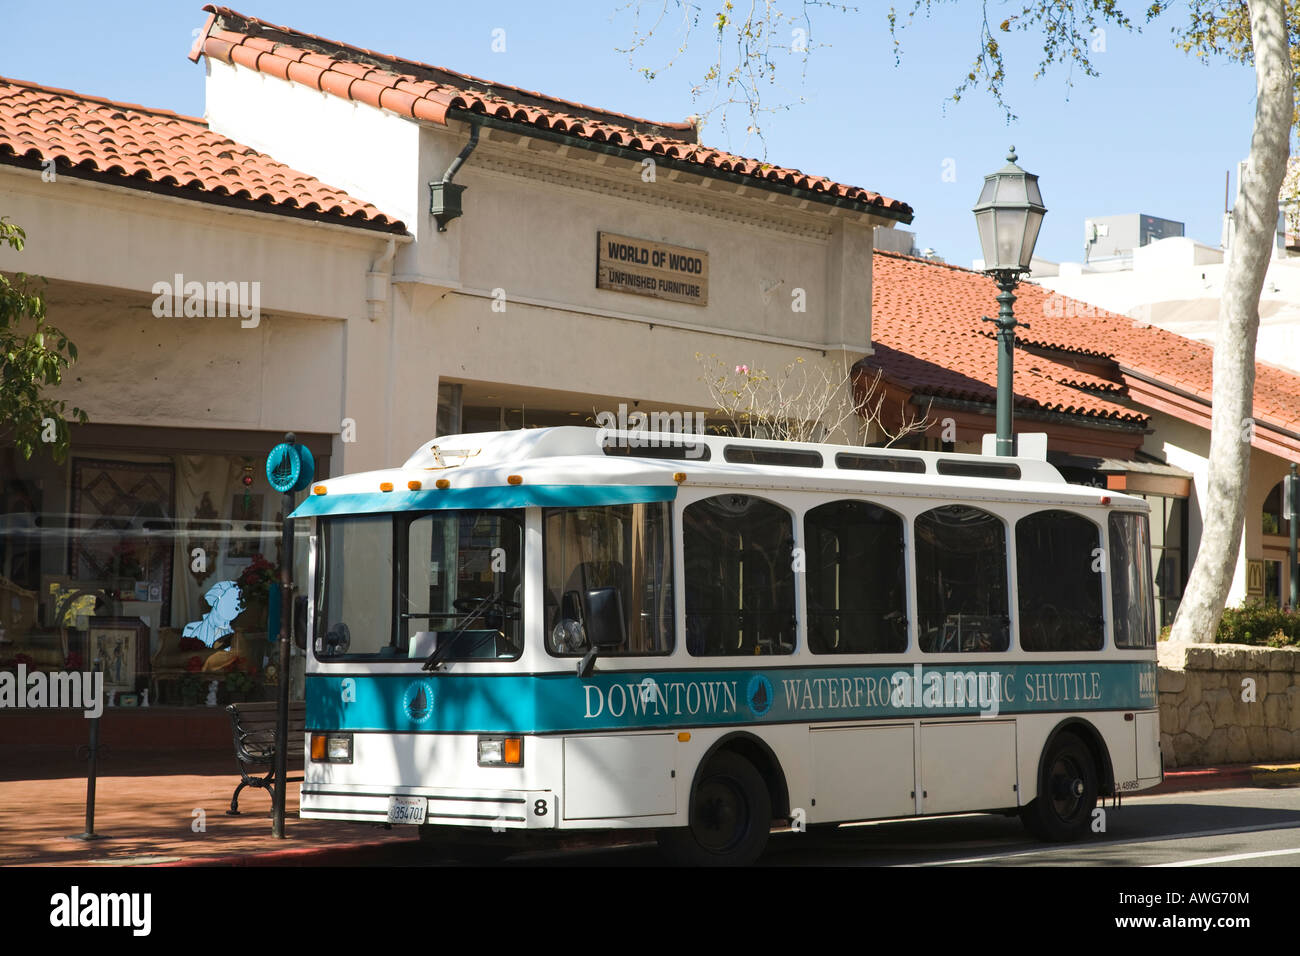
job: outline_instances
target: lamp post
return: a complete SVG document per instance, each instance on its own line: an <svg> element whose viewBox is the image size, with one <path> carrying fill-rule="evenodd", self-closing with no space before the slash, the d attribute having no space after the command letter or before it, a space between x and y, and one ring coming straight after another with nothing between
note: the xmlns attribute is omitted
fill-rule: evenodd
<svg viewBox="0 0 1300 956"><path fill-rule="evenodd" d="M987 177L974 211L984 259L984 272L992 277L1000 290L998 295L999 313L996 319L984 318L997 324L998 362L996 448L998 456L1015 454L1012 424L1014 330L1017 324L1013 311L1014 291L1022 274L1030 271L1033 251L1045 212L1036 175L1028 173L1016 164L1014 145L1009 152L1007 165Z"/></svg>

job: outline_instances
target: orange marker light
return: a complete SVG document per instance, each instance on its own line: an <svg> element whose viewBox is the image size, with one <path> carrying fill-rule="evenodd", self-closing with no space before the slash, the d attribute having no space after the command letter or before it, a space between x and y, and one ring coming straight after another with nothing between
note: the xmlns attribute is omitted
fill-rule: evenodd
<svg viewBox="0 0 1300 956"><path fill-rule="evenodd" d="M313 493L317 495L326 495L326 486L322 485L316 485L313 489Z"/></svg>
<svg viewBox="0 0 1300 956"><path fill-rule="evenodd" d="M380 490L383 492L391 492L393 489L393 484L390 482L381 482L380 485Z"/></svg>
<svg viewBox="0 0 1300 956"><path fill-rule="evenodd" d="M691 741L691 732L678 732L677 737L678 741L683 743Z"/></svg>
<svg viewBox="0 0 1300 956"><path fill-rule="evenodd" d="M422 482L418 480L412 480L407 483L408 489L412 491L422 490Z"/></svg>
<svg viewBox="0 0 1300 956"><path fill-rule="evenodd" d="M450 485L450 481L447 479L437 479L435 483L437 489L447 489Z"/></svg>
<svg viewBox="0 0 1300 956"><path fill-rule="evenodd" d="M503 763L510 765L520 765L522 762L522 739L517 737L508 737L504 739L503 754Z"/></svg>
<svg viewBox="0 0 1300 956"><path fill-rule="evenodd" d="M687 474L683 472L678 472L673 475L674 480L678 483L681 483L685 481L687 477Z"/></svg>
<svg viewBox="0 0 1300 956"><path fill-rule="evenodd" d="M326 760L326 745L327 739L325 734L313 734L311 738L311 760L319 762Z"/></svg>
<svg viewBox="0 0 1300 956"><path fill-rule="evenodd" d="M507 480L510 485L520 485L523 481L522 476L518 475L509 475Z"/></svg>

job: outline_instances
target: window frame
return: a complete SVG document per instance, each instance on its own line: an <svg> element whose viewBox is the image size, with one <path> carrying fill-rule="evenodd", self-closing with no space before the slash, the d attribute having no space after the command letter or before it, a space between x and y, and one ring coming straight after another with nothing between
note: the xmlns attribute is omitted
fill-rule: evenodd
<svg viewBox="0 0 1300 956"><path fill-rule="evenodd" d="M673 590L667 612L668 642L665 650L651 652L639 651L633 652L610 648L601 648L599 654L600 658L615 658L668 657L675 653L679 644L677 614L678 585L677 580L678 531L675 526L673 502L669 501L657 502L634 502L662 507L663 524L667 537L665 556L666 569L661 578ZM571 660L583 657L590 647L570 652L558 652L552 649L547 623L546 599L548 590L547 567L547 516L554 512L587 510L621 506L592 506L539 507L540 577L539 592L541 599L539 636L546 654L553 660Z"/></svg>
<svg viewBox="0 0 1300 956"><path fill-rule="evenodd" d="M404 609L409 612L410 526L422 518L460 516L468 513L513 518L517 524L520 600L518 652L510 657L465 657L449 654L442 660L469 664L518 662L523 656L527 642L527 550L528 528L526 508L498 508L494 509L441 509L383 512L368 514L343 514L317 519L315 552L312 557L313 579L311 617L311 653L319 664L383 663L406 664L423 663L424 658L409 656L409 636L406 645L399 643L404 625L400 615ZM324 590L329 580L328 544L335 523L362 518L388 517L389 548L392 559L391 576L387 590L388 615L387 640L376 652L354 653L350 651L336 656L322 656L317 646L324 636L325 610L329 602Z"/></svg>
<svg viewBox="0 0 1300 956"><path fill-rule="evenodd" d="M959 656L983 654L1006 654L1019 651L1018 644L1011 638L1016 626L1012 596L1019 593L1013 574L1011 522L1007 515L982 506L988 504L1005 506L1009 502L993 501L949 501L918 510L912 517L910 547L914 573L913 584L914 603L912 614L912 625L916 635L916 645L922 655L945 656ZM927 514L953 508L962 508L980 512L995 519L1000 527L1002 536L1004 609L1003 614L1006 639L1005 647L962 650L960 633L956 649L930 649L925 646L922 596L923 580L920 545L921 537L917 525ZM940 633L941 645L947 639ZM977 615L989 618L996 615Z"/></svg>
<svg viewBox="0 0 1300 956"><path fill-rule="evenodd" d="M913 572L909 565L909 553L913 547L913 539L910 529L911 523L903 513L865 496L836 497L805 507L799 517L800 546L804 549L805 563L802 588L804 645L809 653L820 658L857 656L876 657L907 654L914 647L913 634L915 603ZM894 518L898 524L900 546L898 554L904 637L902 649L896 650L819 650L814 647L812 636L812 573L809 564L812 553L812 539L809 529L809 518L815 511L839 504L854 504L877 509ZM839 615L843 610L837 606L832 613Z"/></svg>
<svg viewBox="0 0 1300 956"><path fill-rule="evenodd" d="M801 511L795 504L783 502L751 489L735 489L716 488L701 490L705 492L687 501L679 500L677 511L679 551L682 560L678 564L676 580L680 587L677 599L681 607L680 647L689 660L715 659L726 660L755 656L771 659L788 660L801 654L805 645L804 635L806 607L806 588L799 580L802 574L793 570L793 552L803 546ZM694 506L717 498L737 496L759 501L785 514L789 531L792 631L790 649L754 655L752 651L731 653L709 653L692 649L689 623L691 612L688 603L691 591L687 568L687 511Z"/></svg>
<svg viewBox="0 0 1300 956"><path fill-rule="evenodd" d="M1086 513L1072 510L1061 504L1053 504L1026 513L1015 519L1013 526L1015 545L1016 650L1028 654L1088 654L1103 653L1107 650L1110 618L1107 611L1107 593L1109 586L1109 554L1102 524ZM1096 534L1096 548L1102 548L1105 561L1101 572L1092 572L1096 577L1098 593L1098 616L1100 620L1100 643L1096 648L1058 649L1033 649L1025 647L1023 637L1025 615L1021 606L1024 585L1020 571L1021 549L1019 536L1021 524L1034 518L1054 513L1065 515L1091 524ZM1094 550L1090 555L1090 561L1096 557Z"/></svg>

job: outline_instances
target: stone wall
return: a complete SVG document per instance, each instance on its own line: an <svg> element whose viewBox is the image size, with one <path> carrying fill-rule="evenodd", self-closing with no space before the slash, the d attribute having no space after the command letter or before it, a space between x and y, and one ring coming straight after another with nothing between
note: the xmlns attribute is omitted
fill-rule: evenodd
<svg viewBox="0 0 1300 956"><path fill-rule="evenodd" d="M1242 645L1217 645L1162 642L1159 646L1159 696L1161 745L1166 770L1181 767L1300 759L1300 650L1293 648L1280 649Z"/></svg>

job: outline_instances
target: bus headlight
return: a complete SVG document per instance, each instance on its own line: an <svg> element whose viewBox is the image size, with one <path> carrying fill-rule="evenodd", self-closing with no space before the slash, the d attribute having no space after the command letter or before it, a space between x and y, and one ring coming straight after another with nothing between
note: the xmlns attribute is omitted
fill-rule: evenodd
<svg viewBox="0 0 1300 956"><path fill-rule="evenodd" d="M521 737L482 737L478 737L478 766L522 766L523 741Z"/></svg>

